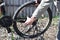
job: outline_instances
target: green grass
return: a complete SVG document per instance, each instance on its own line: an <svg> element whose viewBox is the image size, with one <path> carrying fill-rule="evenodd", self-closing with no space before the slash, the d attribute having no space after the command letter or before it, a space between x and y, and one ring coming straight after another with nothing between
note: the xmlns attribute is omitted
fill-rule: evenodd
<svg viewBox="0 0 60 40"><path fill-rule="evenodd" d="M59 20L59 16L55 16L54 18L53 16L52 23L53 24L55 25L58 24Z"/></svg>
<svg viewBox="0 0 60 40"><path fill-rule="evenodd" d="M60 18L59 16L54 16L56 17L52 17L55 19Z"/></svg>
<svg viewBox="0 0 60 40"><path fill-rule="evenodd" d="M13 34L12 32L12 36L11 39L14 40Z"/></svg>

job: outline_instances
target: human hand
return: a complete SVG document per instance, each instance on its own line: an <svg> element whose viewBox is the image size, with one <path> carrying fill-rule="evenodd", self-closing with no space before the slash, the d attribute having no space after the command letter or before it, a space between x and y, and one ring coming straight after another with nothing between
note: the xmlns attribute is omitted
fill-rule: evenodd
<svg viewBox="0 0 60 40"><path fill-rule="evenodd" d="M33 17L29 18L28 16L27 19L24 24L27 25L31 25L36 19Z"/></svg>

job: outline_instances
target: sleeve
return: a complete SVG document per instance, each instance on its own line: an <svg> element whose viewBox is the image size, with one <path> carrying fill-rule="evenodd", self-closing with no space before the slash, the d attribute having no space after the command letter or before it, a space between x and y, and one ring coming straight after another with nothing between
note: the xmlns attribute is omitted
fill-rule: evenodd
<svg viewBox="0 0 60 40"><path fill-rule="evenodd" d="M52 3L48 1L50 0L42 0L41 2L33 13L32 16L33 17L39 18L40 13L44 13L47 9L49 6L50 8L50 3Z"/></svg>

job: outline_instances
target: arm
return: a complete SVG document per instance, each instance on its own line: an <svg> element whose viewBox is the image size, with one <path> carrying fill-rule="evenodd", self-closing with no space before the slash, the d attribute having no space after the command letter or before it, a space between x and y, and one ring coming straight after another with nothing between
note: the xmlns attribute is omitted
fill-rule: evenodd
<svg viewBox="0 0 60 40"><path fill-rule="evenodd" d="M41 13L45 12L50 5L51 2L48 0L42 0L41 2L36 9L32 15L32 17L31 18L27 18L26 22L24 23L27 25L28 25L32 24L35 20L39 18L40 14Z"/></svg>
<svg viewBox="0 0 60 40"><path fill-rule="evenodd" d="M51 2L48 0L42 0L41 2L36 9L32 15L32 17L34 17L39 18L40 14L41 12L41 14L45 12L50 5Z"/></svg>

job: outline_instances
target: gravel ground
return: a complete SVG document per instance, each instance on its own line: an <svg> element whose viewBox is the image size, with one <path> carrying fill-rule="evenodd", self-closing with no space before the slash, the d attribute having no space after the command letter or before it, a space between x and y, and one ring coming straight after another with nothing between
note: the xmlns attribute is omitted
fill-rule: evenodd
<svg viewBox="0 0 60 40"><path fill-rule="evenodd" d="M41 40L41 39L42 38L42 40L51 40L55 40L56 38L58 27L58 21L59 23L58 18L54 18L52 23L49 29L44 33L44 37L41 36L41 37L33 38L35 39L27 39L19 37L11 37L13 36L9 37L6 35L8 34L6 29L1 27L0 30L0 40L14 40L12 39L17 40ZM16 34L15 32L14 34Z"/></svg>
<svg viewBox="0 0 60 40"><path fill-rule="evenodd" d="M59 20L58 22L59 19L57 18L55 19L53 19L53 21L50 27L46 32L44 35L44 39L47 40L56 40L56 38L58 30L58 24Z"/></svg>

